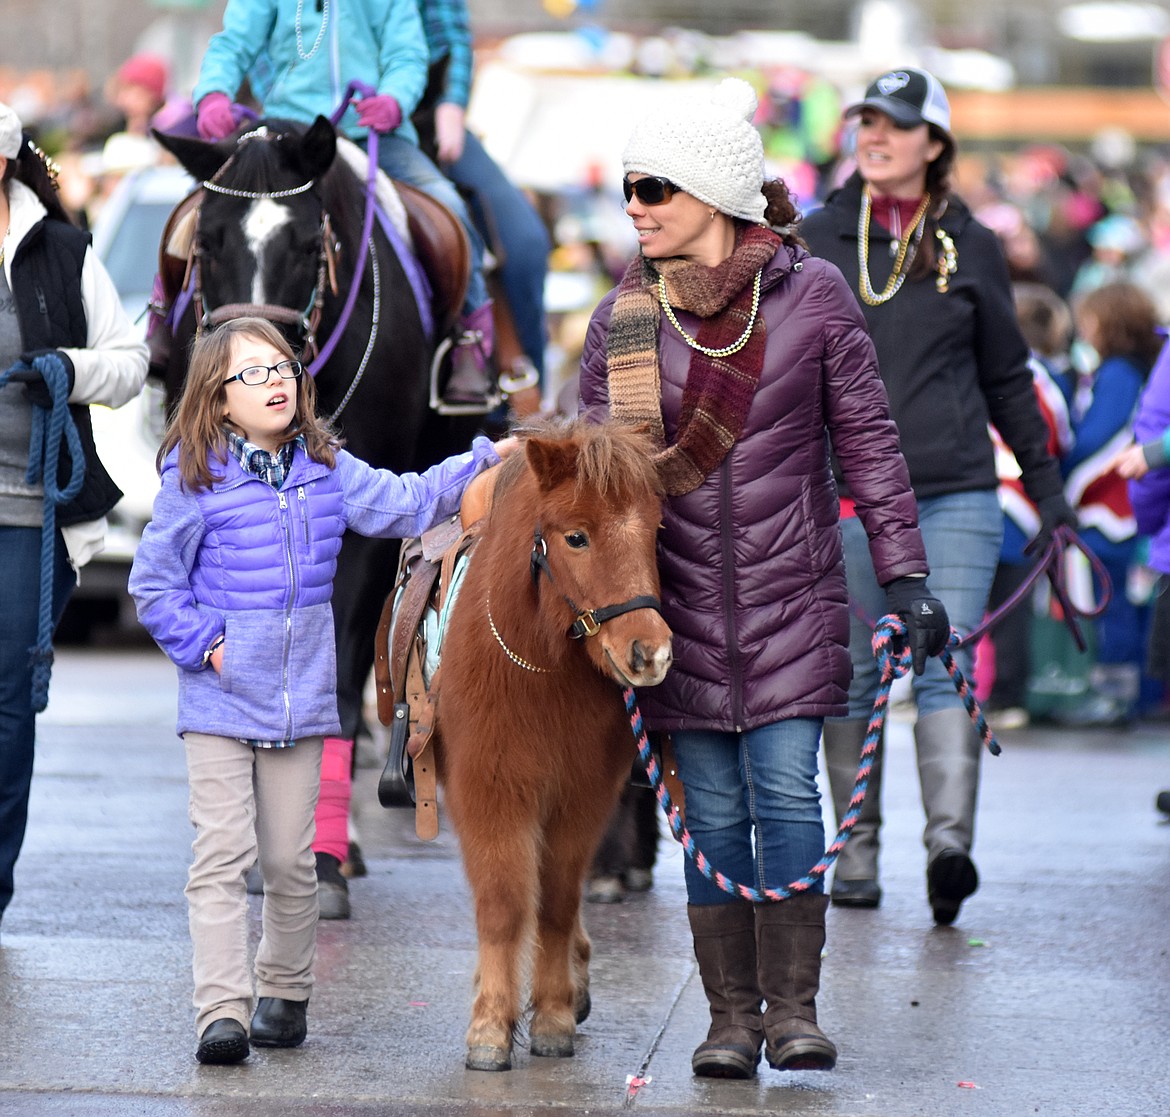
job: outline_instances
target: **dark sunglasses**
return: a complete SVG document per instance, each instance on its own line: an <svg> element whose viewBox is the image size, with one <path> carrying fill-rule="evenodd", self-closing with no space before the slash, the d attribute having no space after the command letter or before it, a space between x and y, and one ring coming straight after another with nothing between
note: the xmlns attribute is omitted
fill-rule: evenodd
<svg viewBox="0 0 1170 1117"><path fill-rule="evenodd" d="M654 176L647 176L632 182L628 177L623 179L623 193L627 204L634 195L643 205L654 206L669 202L677 188L674 184L665 178Z"/></svg>

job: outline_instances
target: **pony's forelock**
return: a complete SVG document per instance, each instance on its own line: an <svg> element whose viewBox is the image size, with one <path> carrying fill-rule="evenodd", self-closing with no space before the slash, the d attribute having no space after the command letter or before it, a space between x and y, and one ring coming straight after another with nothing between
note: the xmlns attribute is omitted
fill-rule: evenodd
<svg viewBox="0 0 1170 1117"><path fill-rule="evenodd" d="M585 419L565 420L552 419L529 424L514 432L523 440L534 437L550 441L573 443L577 446L577 492L595 491L613 496L623 502L650 494L661 497L663 491L653 459L655 448L648 434L637 428L612 423L600 425ZM526 455L521 451L511 455L503 464L496 490L499 494L515 483L527 470Z"/></svg>

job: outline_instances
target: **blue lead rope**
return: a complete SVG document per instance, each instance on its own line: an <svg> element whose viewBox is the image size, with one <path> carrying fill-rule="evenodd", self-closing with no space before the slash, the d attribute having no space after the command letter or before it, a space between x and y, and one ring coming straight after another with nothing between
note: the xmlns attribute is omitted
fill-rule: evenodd
<svg viewBox="0 0 1170 1117"><path fill-rule="evenodd" d="M879 689L859 759L858 773L848 809L841 820L838 833L818 863L804 876L783 888L756 888L731 879L710 864L684 825L680 809L673 802L663 780L659 764L650 746L633 688L623 688L623 695L639 756L675 839L705 877L723 891L753 902L777 902L810 890L833 864L848 840L860 815L875 757L888 711L891 688L896 678L906 675L912 669L912 655L906 639L906 624L892 613L880 619L874 630L873 649L880 668ZM969 685L948 649L960 647L960 635L952 628L947 647L941 654L943 663L978 730L982 742L994 756L1002 751L980 710Z"/></svg>
<svg viewBox="0 0 1170 1117"><path fill-rule="evenodd" d="M25 482L43 485L44 514L42 529L37 643L29 649L32 671L32 709L36 714L46 709L53 656L52 641L53 581L57 507L70 501L80 492L85 473L85 462L79 434L68 408L69 378L64 362L54 352L36 356L32 362L19 361L6 371L0 373L0 388L7 384L13 372L38 371L48 388L54 404L50 410L33 405L29 461ZM69 481L63 489L58 486L58 467L63 438L72 464Z"/></svg>

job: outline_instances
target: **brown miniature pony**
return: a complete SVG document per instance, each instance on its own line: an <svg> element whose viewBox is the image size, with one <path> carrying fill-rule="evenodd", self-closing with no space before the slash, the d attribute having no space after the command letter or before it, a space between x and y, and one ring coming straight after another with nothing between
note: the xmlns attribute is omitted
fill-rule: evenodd
<svg viewBox="0 0 1170 1117"><path fill-rule="evenodd" d="M662 500L648 440L628 427L581 423L539 429L501 466L487 517L444 635L437 763L475 901L479 955L466 1064L469 1069L508 1070L520 1011L523 961L531 945L531 1054L561 1057L574 1054L575 1025L589 1013L588 968L591 946L580 919L583 879L629 772L634 745L620 687L657 685L671 664L671 633L658 611L656 547Z"/></svg>

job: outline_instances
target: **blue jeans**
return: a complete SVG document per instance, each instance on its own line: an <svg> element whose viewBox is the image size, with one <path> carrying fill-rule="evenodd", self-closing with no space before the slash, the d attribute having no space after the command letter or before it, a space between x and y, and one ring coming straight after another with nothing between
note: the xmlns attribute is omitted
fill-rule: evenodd
<svg viewBox="0 0 1170 1117"><path fill-rule="evenodd" d="M499 277L513 314L521 347L543 378L546 337L544 289L551 243L545 224L523 192L506 177L475 135L467 131L462 157L445 169L453 182L471 192L470 206L473 218L486 242L495 245L500 258Z"/></svg>
<svg viewBox="0 0 1170 1117"><path fill-rule="evenodd" d="M489 301L483 271L484 243L472 220L464 200L454 185L414 143L395 134L378 136L378 165L390 177L401 180L427 193L451 210L463 225L469 238L471 254L471 272L463 310L465 317Z"/></svg>
<svg viewBox="0 0 1170 1117"><path fill-rule="evenodd" d="M983 621L1001 547L1004 518L994 491L974 491L918 499L919 523L930 569L928 588L945 606L952 627L965 635ZM879 671L872 649L873 624L888 611L885 593L876 580L863 527L857 518L841 520L851 614L850 647L854 675L849 695L849 718L869 718L878 689ZM930 657L923 676L913 676L912 684L919 717L963 704L939 657ZM951 653L973 690L973 646Z"/></svg>
<svg viewBox="0 0 1170 1117"><path fill-rule="evenodd" d="M784 887L803 876L820 860L826 846L817 778L817 762L822 719L800 718L781 721L748 732L682 731L671 733L675 754L685 791L685 823L696 844L714 869L736 882L760 889ZM707 879L687 856L684 871L689 903L699 905L730 903L736 898ZM811 891L824 892L820 881Z"/></svg>
<svg viewBox="0 0 1170 1117"><path fill-rule="evenodd" d="M41 528L0 527L0 724L0 917L13 896L15 865L24 840L34 758L35 716L32 709L30 650L37 642L41 538ZM59 532L54 557L54 595L52 617L55 626L77 581Z"/></svg>

